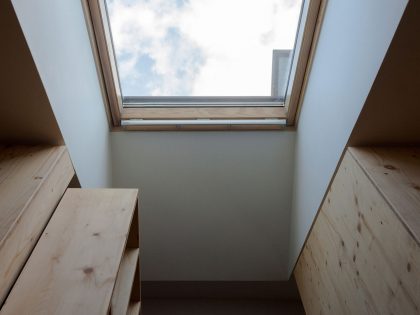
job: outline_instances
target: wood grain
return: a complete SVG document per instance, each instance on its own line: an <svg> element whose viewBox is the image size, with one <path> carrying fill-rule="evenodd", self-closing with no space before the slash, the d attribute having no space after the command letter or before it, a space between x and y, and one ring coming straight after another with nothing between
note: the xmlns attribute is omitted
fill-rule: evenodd
<svg viewBox="0 0 420 315"><path fill-rule="evenodd" d="M110 301L119 266L127 239L128 232L137 200L137 189L68 189L61 201L1 310L1 314L107 314L110 307Z"/></svg>
<svg viewBox="0 0 420 315"><path fill-rule="evenodd" d="M294 273L306 312L310 314L418 314L420 303L420 247L393 210L388 202L355 160L351 153L347 152L334 180L299 259Z"/></svg>
<svg viewBox="0 0 420 315"><path fill-rule="evenodd" d="M412 147L364 147L359 148L349 148L350 152L376 187L388 202L394 211L416 240L420 245L420 148Z"/></svg>
<svg viewBox="0 0 420 315"><path fill-rule="evenodd" d="M129 233L126 245L126 251L133 249L138 250L140 242L139 223L139 215L138 204L136 207L133 218L131 224ZM129 293L130 297L130 303L137 302L141 301L141 290L140 267L140 259L138 259L136 265L134 276L134 278L132 281L131 293Z"/></svg>
<svg viewBox="0 0 420 315"><path fill-rule="evenodd" d="M14 282L47 223L74 174L74 170L65 146L48 147L44 146L15 146L0 149L0 280L0 306L4 299L9 289Z"/></svg>
<svg viewBox="0 0 420 315"><path fill-rule="evenodd" d="M111 302L111 314L116 315L123 315L127 313L128 308L133 284L138 285L138 282L133 280L135 280L135 273L138 265L139 253L139 249L135 249L127 248L122 259L114 289Z"/></svg>

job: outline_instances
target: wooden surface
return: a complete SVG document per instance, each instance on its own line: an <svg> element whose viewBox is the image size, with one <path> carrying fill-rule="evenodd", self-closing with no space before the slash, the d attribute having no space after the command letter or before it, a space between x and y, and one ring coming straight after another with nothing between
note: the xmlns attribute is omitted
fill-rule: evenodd
<svg viewBox="0 0 420 315"><path fill-rule="evenodd" d="M127 315L138 315L140 311L140 309L141 303L139 302L135 302L137 303L130 303L129 308L127 312Z"/></svg>
<svg viewBox="0 0 420 315"><path fill-rule="evenodd" d="M375 186L360 167L351 154L347 152L338 171L296 266L294 273L307 314L419 314L420 300L420 247Z"/></svg>
<svg viewBox="0 0 420 315"><path fill-rule="evenodd" d="M111 297L119 266L127 239L129 228L137 201L137 189L68 189L61 201L1 310L1 314L107 314L110 307Z"/></svg>
<svg viewBox="0 0 420 315"><path fill-rule="evenodd" d="M133 250L133 249L138 251L137 256L139 258L139 246L140 242L139 223L139 214L138 207L136 204L136 207L130 229L126 245L126 251ZM141 293L140 264L140 260L141 259L137 259L135 271L132 281L131 291L129 295L130 295L130 303L137 302L141 301ZM115 295L115 288L113 293Z"/></svg>
<svg viewBox="0 0 420 315"><path fill-rule="evenodd" d="M111 305L110 314L114 315L117 314L127 314L131 312L136 312L137 303L139 305L141 300L140 273L139 248L139 218L138 213L139 213L137 204L136 204L134 213L129 230L124 254L119 269L111 300Z"/></svg>
<svg viewBox="0 0 420 315"><path fill-rule="evenodd" d="M64 146L49 147L45 146L16 146L0 148L0 280L0 306L13 283L47 223L74 174L74 170L67 151Z"/></svg>
<svg viewBox="0 0 420 315"><path fill-rule="evenodd" d="M309 2L308 13L306 19L301 38L299 37L296 39L301 41L299 50L292 64L290 77L292 89L287 91L285 107L287 114L287 122L288 126L292 126L296 124L298 111L302 105L314 57L324 15L327 0L313 0Z"/></svg>
<svg viewBox="0 0 420 315"><path fill-rule="evenodd" d="M377 188L388 202L394 211L416 240L420 245L420 147L398 148L382 148L378 147L376 148L349 148L350 152Z"/></svg>
<svg viewBox="0 0 420 315"><path fill-rule="evenodd" d="M126 314L128 309L132 289L134 282L135 273L137 268L139 256L139 249L133 249L127 248L122 259L114 289L112 297L111 306L111 314L115 315L118 314ZM135 285L139 284L136 280Z"/></svg>
<svg viewBox="0 0 420 315"><path fill-rule="evenodd" d="M122 126L117 128L113 128L113 131L235 131L239 131L243 130L250 131L285 130L290 130L294 127L289 127L281 125L263 125L257 124L231 125L227 124L219 125L184 125L172 125L150 126Z"/></svg>
<svg viewBox="0 0 420 315"><path fill-rule="evenodd" d="M123 108L121 119L195 119L199 118L210 119L244 119L273 118L286 119L286 113L284 107L204 107L186 107L182 108Z"/></svg>

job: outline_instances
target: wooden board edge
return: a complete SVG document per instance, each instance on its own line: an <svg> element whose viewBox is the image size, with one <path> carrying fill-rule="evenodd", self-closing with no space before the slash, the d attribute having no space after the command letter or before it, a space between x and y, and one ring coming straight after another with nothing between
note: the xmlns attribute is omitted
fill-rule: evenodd
<svg viewBox="0 0 420 315"><path fill-rule="evenodd" d="M131 302L128 308L127 315L139 315L140 313L141 306L141 302Z"/></svg>
<svg viewBox="0 0 420 315"><path fill-rule="evenodd" d="M31 253L32 250L36 245L44 229L48 223L57 206L66 190L67 187L74 175L74 169L68 152L64 146L60 146L60 151L55 160L46 174L45 179L41 182L16 219L0 243L0 250L6 252L18 252L11 261L5 263L10 266L5 275L1 274L2 278L2 284L0 287L0 305L2 305L6 298L9 291L13 286ZM17 248L14 242L14 235L19 238L26 233L32 233L27 228L28 221L31 224L38 224L38 230L29 238L29 242L24 246ZM51 202L50 207L43 214L42 218L40 212L34 210L39 210L39 206L46 206L42 196L48 193L52 193L55 191L56 200ZM36 219L45 219L43 222L35 222L35 220L29 220L29 216L36 214ZM60 172L53 172L58 168L65 168L66 172L62 175ZM57 189L57 182L64 179L63 184ZM12 266L17 267L9 270Z"/></svg>
<svg viewBox="0 0 420 315"><path fill-rule="evenodd" d="M353 158L357 164L361 169L365 175L380 194L390 208L411 236L416 242L420 247L420 238L409 222L407 222L407 219L395 205L381 185L375 179L373 174L369 170L367 164L363 162L361 154L368 154L373 154L375 147L368 146L370 147L349 147L348 150ZM367 152L368 150L373 152ZM364 153L362 151L367 151Z"/></svg>
<svg viewBox="0 0 420 315"><path fill-rule="evenodd" d="M111 314L122 314L126 313L130 302L130 298L132 289L134 282L135 275L138 264L139 258L139 249L126 248L121 261L118 272L111 300ZM125 301L120 301L122 297Z"/></svg>

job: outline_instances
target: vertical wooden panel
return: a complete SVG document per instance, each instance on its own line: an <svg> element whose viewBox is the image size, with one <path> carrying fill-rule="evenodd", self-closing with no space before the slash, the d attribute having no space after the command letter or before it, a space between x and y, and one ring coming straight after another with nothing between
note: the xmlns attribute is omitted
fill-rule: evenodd
<svg viewBox="0 0 420 315"><path fill-rule="evenodd" d="M319 214L294 272L306 312L312 314L418 314L420 302L420 249L418 244L381 194L349 152L347 152Z"/></svg>
<svg viewBox="0 0 420 315"><path fill-rule="evenodd" d="M420 148L412 147L362 147L360 148L349 148L349 151L371 180L378 190L384 197L405 226L420 245L420 217L419 213L420 207Z"/></svg>

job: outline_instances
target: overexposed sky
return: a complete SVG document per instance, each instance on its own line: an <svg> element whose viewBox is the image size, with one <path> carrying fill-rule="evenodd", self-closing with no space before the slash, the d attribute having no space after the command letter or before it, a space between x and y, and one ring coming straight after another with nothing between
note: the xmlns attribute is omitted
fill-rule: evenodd
<svg viewBox="0 0 420 315"><path fill-rule="evenodd" d="M272 53L273 49L293 49L302 0L106 0L107 4L122 89L125 96L271 96Z"/></svg>

